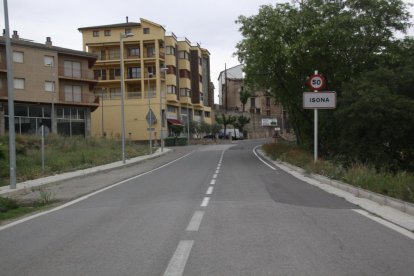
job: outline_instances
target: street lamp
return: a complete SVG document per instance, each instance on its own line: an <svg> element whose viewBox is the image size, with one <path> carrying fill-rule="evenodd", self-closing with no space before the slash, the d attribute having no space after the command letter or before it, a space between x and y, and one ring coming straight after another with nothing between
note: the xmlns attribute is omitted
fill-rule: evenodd
<svg viewBox="0 0 414 276"><path fill-rule="evenodd" d="M163 129L163 124L164 120L162 109L162 92L160 87L160 138L161 148L161 152L163 152L164 146ZM165 93L167 93L167 82L166 73L168 69L169 68L165 67L160 69L165 75L165 82L166 88ZM166 51L165 54L166 56ZM165 56L164 58L166 58Z"/></svg>
<svg viewBox="0 0 414 276"><path fill-rule="evenodd" d="M151 103L150 86L150 79L153 75L150 71L148 74L148 83L147 87L148 91L147 95L148 99L148 126L149 144L150 154L152 154L152 119Z"/></svg>
<svg viewBox="0 0 414 276"><path fill-rule="evenodd" d="M55 85L54 80L53 65L54 67L53 61L48 64L47 64L50 68L52 80L51 85L51 129L50 129L52 133L55 133L54 123L55 119L54 112L54 99Z"/></svg>
<svg viewBox="0 0 414 276"><path fill-rule="evenodd" d="M123 39L126 38L131 37L134 35L131 33L121 33L120 36L120 64L121 84L121 125L122 129L121 130L122 150L122 161L124 165L126 163L125 158L125 127L124 108L124 91L125 87L124 72L124 56L123 51L124 53L123 44Z"/></svg>
<svg viewBox="0 0 414 276"><path fill-rule="evenodd" d="M190 135L189 126L190 116L189 111L190 113L189 109L188 102L187 100L187 145L191 144L190 143Z"/></svg>

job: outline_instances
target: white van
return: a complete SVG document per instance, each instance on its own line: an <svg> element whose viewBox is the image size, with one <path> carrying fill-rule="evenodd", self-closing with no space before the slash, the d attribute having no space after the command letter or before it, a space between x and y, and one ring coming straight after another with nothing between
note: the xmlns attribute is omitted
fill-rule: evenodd
<svg viewBox="0 0 414 276"><path fill-rule="evenodd" d="M242 133L238 130L240 129L228 128L226 130L226 135L224 135L224 129L221 129L219 134L219 138L222 139L224 138L229 139L230 137L234 140L240 140L244 139L244 137L243 133Z"/></svg>

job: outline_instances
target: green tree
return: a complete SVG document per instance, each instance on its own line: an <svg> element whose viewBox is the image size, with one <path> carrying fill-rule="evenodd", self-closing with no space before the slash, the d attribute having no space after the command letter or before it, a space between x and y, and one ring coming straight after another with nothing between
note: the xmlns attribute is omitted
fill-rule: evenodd
<svg viewBox="0 0 414 276"><path fill-rule="evenodd" d="M200 124L200 129L201 133L208 134L212 133L211 132L211 125L207 123L204 121L203 120Z"/></svg>
<svg viewBox="0 0 414 276"><path fill-rule="evenodd" d="M240 115L242 116L237 117L237 120L234 124L233 122L234 127L238 129L244 136L244 129L245 125L246 125L250 122L251 118Z"/></svg>
<svg viewBox="0 0 414 276"><path fill-rule="evenodd" d="M329 90L337 91L339 98L343 97L342 93L344 85L357 78L363 73L377 68L383 56L383 52L393 44L395 32L404 32L409 25L409 15L405 4L400 0L366 1L353 0L339 1L303 0L300 5L297 1L291 4L279 4L275 6L262 6L257 15L248 17L240 16L237 23L241 24L240 31L244 39L236 45L239 60L243 63L246 75L245 84L265 88L269 88L274 98L283 105L289 114L290 120L300 144L310 146L313 140L312 134L313 116L312 112L302 109L302 93L307 90L305 83L306 77L311 74L317 69L327 77ZM321 112L321 122L327 122L320 125L320 133L322 137L329 132L337 132L341 126L334 124L333 117L326 112Z"/></svg>
<svg viewBox="0 0 414 276"><path fill-rule="evenodd" d="M243 85L240 92L240 101L242 104L242 112L245 112L245 106L248 100L251 96L251 93L249 89L244 87Z"/></svg>
<svg viewBox="0 0 414 276"><path fill-rule="evenodd" d="M190 134L195 135L196 135L197 138L200 138L201 132L201 126L199 122L194 121L190 121L189 125L190 133Z"/></svg>
<svg viewBox="0 0 414 276"><path fill-rule="evenodd" d="M235 123L237 119L236 116L230 115L226 116L223 112L220 117L216 114L215 118L217 123L223 126L224 132L224 134L226 134L227 126L229 125L233 125L234 121Z"/></svg>

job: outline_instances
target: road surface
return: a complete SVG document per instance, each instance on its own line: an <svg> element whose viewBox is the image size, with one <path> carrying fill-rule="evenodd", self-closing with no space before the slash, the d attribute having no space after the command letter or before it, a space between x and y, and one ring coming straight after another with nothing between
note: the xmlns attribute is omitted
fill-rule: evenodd
<svg viewBox="0 0 414 276"><path fill-rule="evenodd" d="M220 275L414 275L414 241L358 213L358 207L301 181L282 171L264 164L253 154L253 149L261 141L241 141L230 145L212 145L201 147L169 163L153 165L152 170L133 176L136 167L128 168L131 177L89 197L72 202L51 212L0 231L0 275L11 275Z"/></svg>

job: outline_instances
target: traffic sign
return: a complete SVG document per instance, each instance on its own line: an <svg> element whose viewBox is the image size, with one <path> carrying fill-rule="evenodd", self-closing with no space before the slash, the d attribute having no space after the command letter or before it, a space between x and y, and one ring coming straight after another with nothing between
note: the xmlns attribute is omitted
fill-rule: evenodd
<svg viewBox="0 0 414 276"><path fill-rule="evenodd" d="M332 109L336 108L336 92L328 91L324 91L326 92L304 92L303 95L303 108L306 109Z"/></svg>
<svg viewBox="0 0 414 276"><path fill-rule="evenodd" d="M318 91L326 87L326 81L322 74L315 74L313 75L311 75L308 80L308 85L310 89L314 90L318 90Z"/></svg>
<svg viewBox="0 0 414 276"><path fill-rule="evenodd" d="M148 125L152 126L152 125L156 123L157 121L156 117L153 111L151 110L153 109L150 109L147 114L146 117L146 118Z"/></svg>

